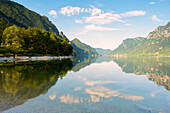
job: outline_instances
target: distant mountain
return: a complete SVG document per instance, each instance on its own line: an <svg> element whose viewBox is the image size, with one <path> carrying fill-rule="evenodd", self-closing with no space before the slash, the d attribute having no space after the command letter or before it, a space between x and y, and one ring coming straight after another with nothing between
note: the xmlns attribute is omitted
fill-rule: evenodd
<svg viewBox="0 0 170 113"><path fill-rule="evenodd" d="M85 44L86 43L83 43L79 40L76 38L71 41L74 51L74 55L82 56L93 55L97 55L98 54L95 49L90 46Z"/></svg>
<svg viewBox="0 0 170 113"><path fill-rule="evenodd" d="M31 27L35 27L43 29L47 31L56 33L59 37L59 32L55 25L50 21L49 20L46 16L42 16L35 12L30 10L19 4L15 2L8 0L0 0L0 17L2 17L11 24L14 24L20 27L24 27L26 28Z"/></svg>
<svg viewBox="0 0 170 113"><path fill-rule="evenodd" d="M123 40L122 44L118 45L120 46L114 50L109 54L114 55L170 55L170 21L168 24L164 26L160 26L148 35L147 38L141 37L127 39Z"/></svg>
<svg viewBox="0 0 170 113"><path fill-rule="evenodd" d="M108 49L96 48L94 49L96 50L98 54L103 55L109 54L112 50Z"/></svg>

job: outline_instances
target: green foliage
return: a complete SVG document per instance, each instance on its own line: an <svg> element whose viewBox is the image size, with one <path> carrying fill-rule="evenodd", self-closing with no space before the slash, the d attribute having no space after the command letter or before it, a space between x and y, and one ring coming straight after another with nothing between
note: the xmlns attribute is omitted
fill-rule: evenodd
<svg viewBox="0 0 170 113"><path fill-rule="evenodd" d="M147 76L149 80L151 80L158 85L162 85L163 86L168 90L170 90L170 72L169 67L170 69L170 63L169 65L170 59L167 57L150 57L146 56L148 57L127 57L125 58L121 57L117 57L112 60L117 63L119 65L123 72L128 73L133 73L137 75L145 75Z"/></svg>
<svg viewBox="0 0 170 113"><path fill-rule="evenodd" d="M35 27L43 29L47 31L57 33L55 34L59 35L58 29L55 26L51 21L49 21L47 17L43 16L40 15L35 12L32 11L19 4L9 0L0 0L0 18L1 16L7 19L9 23L22 27L28 28L29 26L31 27Z"/></svg>
<svg viewBox="0 0 170 113"><path fill-rule="evenodd" d="M3 39L2 40L3 44L7 50L10 50L10 52L14 53L14 56L16 52L17 54L22 48L24 44L24 41L23 36L24 36L22 31L21 28L18 27L14 25L13 26L6 28L3 33L3 37L2 35Z"/></svg>
<svg viewBox="0 0 170 113"><path fill-rule="evenodd" d="M75 39L71 41L72 44L75 51L77 55L97 55L98 54L94 48L90 47L90 46L83 43L79 40L77 39Z"/></svg>
<svg viewBox="0 0 170 113"><path fill-rule="evenodd" d="M3 32L4 31L7 26L8 28L8 23L2 18L0 18L0 44L1 44Z"/></svg>
<svg viewBox="0 0 170 113"><path fill-rule="evenodd" d="M81 70L83 68L90 65L91 64L95 62L98 57L88 56L77 56L79 57L74 57L73 62L73 66L72 70L75 72L77 72Z"/></svg>
<svg viewBox="0 0 170 113"><path fill-rule="evenodd" d="M21 28L14 25L5 29L3 35L3 45L5 49L7 49L6 53L12 53L20 55L31 55L29 56L38 55L70 55L72 52L72 48L73 50L72 44L65 39L62 39L54 33L39 29L40 28L30 28L30 27L27 29ZM1 52L1 48L0 50Z"/></svg>
<svg viewBox="0 0 170 113"><path fill-rule="evenodd" d="M149 34L147 38L139 37L132 39L127 39L123 41L121 45L113 51L110 53L113 55L117 55L115 54L122 55L133 55L131 56L138 55L144 55L161 56L170 56L170 35L169 37L170 29L170 21L167 25L158 27L157 29Z"/></svg>
<svg viewBox="0 0 170 113"><path fill-rule="evenodd" d="M72 63L69 59L65 59L63 60L42 61L32 62L17 63L14 65L13 63L1 64L0 65L0 107L1 105L0 110L2 111L7 110L13 107L23 104L29 99L34 98L42 94L45 94L52 86L56 84L58 78L64 78L65 75L66 77L67 72L71 70L72 68Z"/></svg>

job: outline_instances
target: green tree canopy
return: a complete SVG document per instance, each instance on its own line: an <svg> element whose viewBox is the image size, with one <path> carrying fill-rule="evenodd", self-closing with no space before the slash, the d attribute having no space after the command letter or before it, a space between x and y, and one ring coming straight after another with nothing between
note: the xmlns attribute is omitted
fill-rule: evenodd
<svg viewBox="0 0 170 113"><path fill-rule="evenodd" d="M14 26L11 26L5 29L3 33L3 44L5 47L5 48L9 50L13 53L13 54L15 58L15 54L19 52L22 48L24 44L23 36L24 36L21 28L16 26L17 25L12 25Z"/></svg>

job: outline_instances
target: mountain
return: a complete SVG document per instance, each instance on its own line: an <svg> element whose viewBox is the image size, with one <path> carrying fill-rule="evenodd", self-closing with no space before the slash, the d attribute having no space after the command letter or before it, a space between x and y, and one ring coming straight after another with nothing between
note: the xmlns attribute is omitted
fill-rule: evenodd
<svg viewBox="0 0 170 113"><path fill-rule="evenodd" d="M93 55L97 55L98 54L95 49L90 46L85 44L86 43L83 43L79 40L76 38L71 41L74 51L74 55L82 56Z"/></svg>
<svg viewBox="0 0 170 113"><path fill-rule="evenodd" d="M109 54L114 55L150 55L169 56L170 54L170 22L164 26L161 26L157 27L154 31L149 33L149 34L145 39L144 37L130 38L123 40L122 44L118 45L120 46L114 50Z"/></svg>
<svg viewBox="0 0 170 113"><path fill-rule="evenodd" d="M15 2L8 0L0 0L0 17L2 17L7 21L12 24L14 24L20 27L24 27L26 28L31 27L35 27L43 29L47 31L52 32L58 35L59 37L59 32L55 25L50 21L49 20L46 16L42 16L35 12L30 10L19 4Z"/></svg>
<svg viewBox="0 0 170 113"><path fill-rule="evenodd" d="M109 54L112 50L108 49L96 48L94 49L96 50L98 54L103 55Z"/></svg>
<svg viewBox="0 0 170 113"><path fill-rule="evenodd" d="M66 37L62 31L60 32L59 33L60 38L65 39L69 42L70 42L68 38Z"/></svg>

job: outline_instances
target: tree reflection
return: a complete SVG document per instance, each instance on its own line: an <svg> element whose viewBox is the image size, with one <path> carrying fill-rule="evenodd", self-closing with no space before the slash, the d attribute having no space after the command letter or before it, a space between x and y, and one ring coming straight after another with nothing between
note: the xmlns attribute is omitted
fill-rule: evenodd
<svg viewBox="0 0 170 113"><path fill-rule="evenodd" d="M41 62L43 61L33 62L17 63L14 65L13 63L1 64L0 69L0 111L3 111L8 109L22 104L27 101L27 100L38 96L41 94L45 94L48 90L50 88L54 85L58 79L64 77L67 73L72 67L72 63L69 59L68 59L60 61L60 60Z"/></svg>
<svg viewBox="0 0 170 113"><path fill-rule="evenodd" d="M114 58L113 60L121 67L123 72L128 73L133 73L137 75L145 75L147 76L149 80L151 80L158 85L162 85L168 90L170 90L170 66L169 61L170 63L170 58L164 57L151 57L149 58Z"/></svg>

